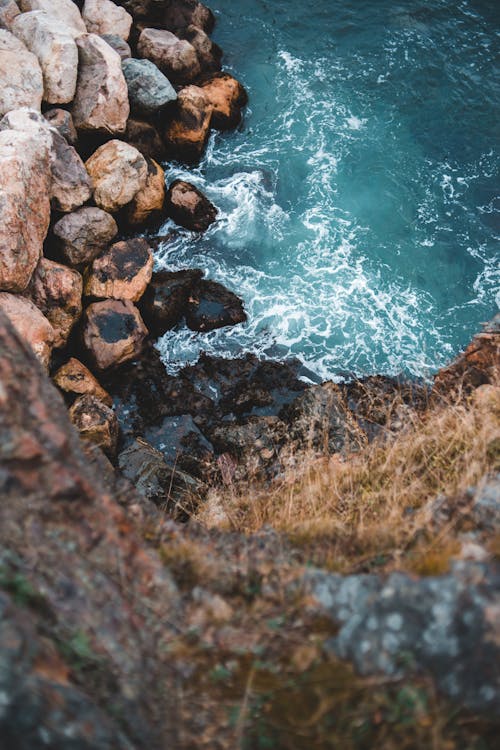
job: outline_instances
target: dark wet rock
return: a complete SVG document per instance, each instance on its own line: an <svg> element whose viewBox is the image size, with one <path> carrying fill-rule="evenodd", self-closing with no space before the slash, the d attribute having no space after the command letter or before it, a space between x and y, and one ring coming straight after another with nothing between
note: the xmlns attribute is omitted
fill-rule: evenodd
<svg viewBox="0 0 500 750"><path fill-rule="evenodd" d="M164 161L166 157L166 149L164 144L156 127L150 123L132 118L127 121L127 126L124 138L128 143L136 148L145 157L160 162Z"/></svg>
<svg viewBox="0 0 500 750"><path fill-rule="evenodd" d="M139 60L130 58L122 62L122 67L128 88L131 111L135 114L148 117L161 110L167 105L177 99L177 93L166 76L162 73L154 63L147 59Z"/></svg>
<svg viewBox="0 0 500 750"><path fill-rule="evenodd" d="M188 414L166 417L160 423L149 427L144 431L144 438L154 447L159 450L169 465L174 466L196 477L207 476L212 468L214 456L214 450L212 445L195 423L192 416Z"/></svg>
<svg viewBox="0 0 500 750"><path fill-rule="evenodd" d="M108 213L97 207L85 207L71 213L67 214L54 225L53 230L54 234L57 239L58 247L65 262L76 267L90 263L114 238L118 232L118 227L113 217Z"/></svg>
<svg viewBox="0 0 500 750"><path fill-rule="evenodd" d="M175 180L170 186L166 196L165 207L167 214L178 224L188 229L201 232L206 230L216 219L217 215L217 209L206 197L200 190L193 185L183 180Z"/></svg>
<svg viewBox="0 0 500 750"><path fill-rule="evenodd" d="M153 269L153 255L146 240L141 238L121 241L114 244L94 260L85 275L84 292L86 296L98 299L110 299L138 301L143 294L151 278Z"/></svg>
<svg viewBox="0 0 500 750"><path fill-rule="evenodd" d="M112 400L110 396L102 387L94 376L81 362L74 358L70 358L70 360L60 367L53 376L53 380L59 389L64 395L67 401L71 403L78 397L84 395L89 395L93 396L106 405L112 407Z"/></svg>
<svg viewBox="0 0 500 750"><path fill-rule="evenodd" d="M161 271L153 274L152 280L141 300L140 310L145 322L152 334L159 336L175 326L185 315L189 298L196 284L203 277L203 272L196 269L175 272Z"/></svg>
<svg viewBox="0 0 500 750"><path fill-rule="evenodd" d="M230 326L245 322L247 318L243 308L243 302L232 292L228 290L222 285L216 282L201 280L193 291L188 303L186 314L186 323L191 330L200 331L209 331L226 326Z"/></svg>
<svg viewBox="0 0 500 750"><path fill-rule="evenodd" d="M82 295L83 281L80 273L61 264L42 258L31 280L28 292L30 297L52 325L54 333L54 347L59 348L65 345L73 328L79 319L82 311Z"/></svg>
<svg viewBox="0 0 500 750"><path fill-rule="evenodd" d="M136 307L128 300L107 300L91 304L84 312L82 332L82 342L88 359L92 366L99 370L106 370L138 357L142 350L143 344L148 332Z"/></svg>
<svg viewBox="0 0 500 750"><path fill-rule="evenodd" d="M116 34L101 34L102 39L115 51L118 53L122 61L123 61L132 56L131 48L127 42L123 38Z"/></svg>
<svg viewBox="0 0 500 750"><path fill-rule="evenodd" d="M113 458L116 454L118 438L118 424L116 416L111 408L101 401L94 395L87 394L78 397L69 410L70 419L80 434L80 436L84 441L101 448L108 457Z"/></svg>
<svg viewBox="0 0 500 750"><path fill-rule="evenodd" d="M71 113L66 110L59 108L48 109L44 114L44 116L51 126L56 129L59 133L71 146L75 146L78 139L78 135L72 119Z"/></svg>
<svg viewBox="0 0 500 750"><path fill-rule="evenodd" d="M213 107L201 88L191 85L184 88L179 92L177 101L173 105L165 126L163 135L168 157L180 161L184 161L188 163L195 163L199 161L205 149L209 135Z"/></svg>
<svg viewBox="0 0 500 750"><path fill-rule="evenodd" d="M209 35L213 29L215 22L215 17L209 8L196 0L176 0L165 5L162 10L161 21L164 27L176 32L192 25L196 26L204 30Z"/></svg>
<svg viewBox="0 0 500 750"><path fill-rule="evenodd" d="M209 432L213 445L219 454L229 454L241 460L247 476L255 476L271 465L277 458L280 450L288 436L288 429L286 424L277 417L273 416L260 416L258 417L251 417L243 424L221 424Z"/></svg>
<svg viewBox="0 0 500 750"><path fill-rule="evenodd" d="M163 217L163 213L165 198L165 175L162 167L152 159L146 158L148 169L145 185L136 194L131 202L127 207L126 212L127 221L130 226L137 227L145 224L148 220L152 220L155 216L159 218Z"/></svg>
<svg viewBox="0 0 500 750"><path fill-rule="evenodd" d="M239 125L242 117L242 110L249 100L246 90L237 80L227 73L216 73L203 79L197 83L203 91L209 103L213 108L211 120L211 127L221 130L233 129Z"/></svg>
<svg viewBox="0 0 500 750"><path fill-rule="evenodd" d="M209 73L220 70L223 53L220 47L211 40L207 33L197 26L190 25L179 33L180 37L187 40L195 48L203 73Z"/></svg>
<svg viewBox="0 0 500 750"><path fill-rule="evenodd" d="M145 28L140 35L137 47L138 55L142 58L149 60L174 84L185 85L193 82L202 73L196 50L188 41L180 39L169 31L161 29Z"/></svg>

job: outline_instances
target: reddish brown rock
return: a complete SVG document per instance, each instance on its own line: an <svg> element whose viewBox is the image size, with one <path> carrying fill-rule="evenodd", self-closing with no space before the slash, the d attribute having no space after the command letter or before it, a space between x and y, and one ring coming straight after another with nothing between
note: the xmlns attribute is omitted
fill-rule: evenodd
<svg viewBox="0 0 500 750"><path fill-rule="evenodd" d="M171 83L186 84L193 82L201 73L201 68L196 51L192 45L186 40L182 40L169 31L149 28L145 28L141 33L137 47L138 55L153 62L165 75Z"/></svg>
<svg viewBox="0 0 500 750"><path fill-rule="evenodd" d="M148 169L144 156L134 147L122 141L116 140L111 140L100 147L86 162L86 167L94 185L94 199L96 204L105 211L114 212L129 203L146 184Z"/></svg>
<svg viewBox="0 0 500 750"><path fill-rule="evenodd" d="M162 271L155 273L141 301L140 307L143 318L150 331L156 336L160 336L173 327L183 318L186 313L188 301L194 288L203 276L203 271L196 269L190 269L174 272Z"/></svg>
<svg viewBox="0 0 500 750"><path fill-rule="evenodd" d="M158 163L151 159L147 159L148 168L148 172L145 186L137 193L132 201L127 208L127 220L131 226L139 226L143 224L150 218L152 214L162 212L164 206L165 196L165 177L163 169Z"/></svg>
<svg viewBox="0 0 500 750"><path fill-rule="evenodd" d="M88 395L79 396L69 410L70 418L83 440L99 447L110 457L116 455L118 439L118 424L116 416L112 409L93 395Z"/></svg>
<svg viewBox="0 0 500 750"><path fill-rule="evenodd" d="M210 125L213 107L209 102L202 89L196 86L187 86L179 92L177 101L172 106L172 115L165 128L164 139L168 155L173 158L191 163L199 161L206 146L210 131Z"/></svg>
<svg viewBox="0 0 500 750"><path fill-rule="evenodd" d="M209 36L200 28L194 25L190 25L179 34L184 39L185 39L193 46L196 51L201 68L204 73L209 73L221 70L221 63L223 55L221 48L211 40Z"/></svg>
<svg viewBox="0 0 500 750"><path fill-rule="evenodd" d="M128 121L124 139L129 144L133 146L145 157L161 162L166 159L166 151L165 146L156 127L147 122L130 118Z"/></svg>
<svg viewBox="0 0 500 750"><path fill-rule="evenodd" d="M246 91L242 85L234 78L226 73L216 73L204 79L198 84L205 94L208 102L212 105L213 109L211 121L211 127L221 130L231 129L237 127L241 120L242 114L242 108L248 103L248 96Z"/></svg>
<svg viewBox="0 0 500 750"><path fill-rule="evenodd" d="M115 237L118 232L117 224L110 214L97 207L85 207L64 216L54 225L53 232L58 242L58 248L67 264L77 267L89 263L103 251Z"/></svg>
<svg viewBox="0 0 500 750"><path fill-rule="evenodd" d="M29 293L32 300L50 322L54 330L54 348L60 348L66 343L73 328L82 313L82 301L83 281L81 275L76 271L42 257L33 275L29 289Z"/></svg>
<svg viewBox="0 0 500 750"><path fill-rule="evenodd" d="M176 32L185 28L191 25L195 25L202 29L208 34L213 30L215 22L215 17L209 8L196 0L177 0L174 2L166 3L163 11L160 17L163 27Z"/></svg>
<svg viewBox="0 0 500 750"><path fill-rule="evenodd" d="M206 230L216 219L217 213L216 207L205 197L203 193L190 183L181 180L177 180L172 183L167 193L165 204L166 213L178 224L188 229L201 232Z"/></svg>
<svg viewBox="0 0 500 750"><path fill-rule="evenodd" d="M244 311L242 300L222 285L212 281L201 280L190 295L186 312L186 323L192 330L204 332L245 322L247 317Z"/></svg>
<svg viewBox="0 0 500 750"><path fill-rule="evenodd" d="M111 397L85 365L75 358L71 358L68 362L61 366L54 375L53 379L58 388L68 397L72 400L78 396L89 395L93 396L106 405L111 407L113 402Z"/></svg>
<svg viewBox="0 0 500 750"><path fill-rule="evenodd" d="M49 364L54 340L54 331L51 324L31 300L20 296L0 291L0 310L6 314L20 338L28 344L42 364L47 368Z"/></svg>
<svg viewBox="0 0 500 750"><path fill-rule="evenodd" d="M152 253L146 240L139 238L115 243L99 257L95 259L85 276L85 295L94 298L138 301L143 294L151 278L154 262Z"/></svg>
<svg viewBox="0 0 500 750"><path fill-rule="evenodd" d="M84 312L84 316L82 336L83 345L91 365L101 371L121 364L139 356L148 332L136 307L128 300L107 300L91 304Z"/></svg>
<svg viewBox="0 0 500 750"><path fill-rule="evenodd" d="M44 112L44 117L52 127L56 129L59 133L71 146L75 146L78 140L78 136L71 114L66 110L58 108L54 108Z"/></svg>

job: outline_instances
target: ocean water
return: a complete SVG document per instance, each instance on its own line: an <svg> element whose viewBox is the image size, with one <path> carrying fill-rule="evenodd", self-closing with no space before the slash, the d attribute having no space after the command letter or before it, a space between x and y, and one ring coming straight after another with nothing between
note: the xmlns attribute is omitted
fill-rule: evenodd
<svg viewBox="0 0 500 750"><path fill-rule="evenodd" d="M203 335L189 333L183 326L166 334L158 343L166 365L172 373L204 352L233 357L249 350L265 357L297 357L319 378L380 373L428 377L463 348L480 326L497 311L499 282L500 193L498 180L500 128L500 4L494 0L310 0L211 0L218 22L214 38L225 50L225 68L241 80L248 90L251 101L240 129L230 134L213 134L204 161L194 171L172 163L167 170L168 180L183 177L198 185L221 211L218 222L203 236L181 230L174 242L162 246L157 253L157 268L199 267L244 297L249 323Z"/></svg>

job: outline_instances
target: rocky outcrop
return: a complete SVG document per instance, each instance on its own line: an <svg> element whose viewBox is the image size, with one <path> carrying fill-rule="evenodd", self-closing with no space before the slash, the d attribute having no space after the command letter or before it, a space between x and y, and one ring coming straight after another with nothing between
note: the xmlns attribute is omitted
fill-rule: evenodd
<svg viewBox="0 0 500 750"><path fill-rule="evenodd" d="M71 0L18 0L18 5L24 13L31 11L43 11L49 15L58 22L64 24L67 28L71 30L75 38L86 33L86 28L76 4Z"/></svg>
<svg viewBox="0 0 500 750"><path fill-rule="evenodd" d="M128 40L133 20L131 15L123 8L114 3L110 0L85 0L82 11L82 17L88 32L100 35L111 34L117 35L126 41Z"/></svg>
<svg viewBox="0 0 500 750"><path fill-rule="evenodd" d="M127 220L130 226L141 226L153 215L163 215L163 211L165 199L165 177L163 169L158 163L151 159L147 159L148 170L146 182L145 186L137 193L132 201L127 208Z"/></svg>
<svg viewBox="0 0 500 750"><path fill-rule="evenodd" d="M209 135L213 107L209 102L202 89L196 86L187 86L179 92L177 101L172 105L172 114L167 123L164 130L164 139L168 156L190 163L196 163L201 157L205 148Z"/></svg>
<svg viewBox="0 0 500 750"><path fill-rule="evenodd" d="M91 365L100 371L117 366L135 358L139 355L148 332L136 307L128 300L107 300L91 304L85 311L82 330L82 340L86 355Z"/></svg>
<svg viewBox="0 0 500 750"><path fill-rule="evenodd" d="M118 227L113 217L108 213L97 207L85 207L64 216L53 226L53 232L57 240L59 250L65 262L72 266L77 267L88 264L108 246L118 233Z"/></svg>
<svg viewBox="0 0 500 750"><path fill-rule="evenodd" d="M238 126L242 117L242 108L248 103L248 96L246 91L242 85L234 78L226 73L217 73L204 79L198 84L203 91L210 105L213 107L211 121L211 127L221 130L225 130L232 129Z"/></svg>
<svg viewBox="0 0 500 750"><path fill-rule="evenodd" d="M196 51L188 41L180 39L172 33L165 30L146 28L142 32L139 38L137 49L139 56L147 59L154 63L167 77L170 82L177 84L187 84L192 82L201 74L201 68Z"/></svg>
<svg viewBox="0 0 500 750"><path fill-rule="evenodd" d="M0 28L5 30L11 31L13 22L20 12L19 8L15 0L0 0Z"/></svg>
<svg viewBox="0 0 500 750"><path fill-rule="evenodd" d="M143 155L134 147L122 141L112 140L100 147L86 162L86 168L92 179L95 188L94 199L98 207L109 212L114 212L129 203L146 184L148 170L147 163Z"/></svg>
<svg viewBox="0 0 500 750"><path fill-rule="evenodd" d="M110 396L88 369L78 360L74 358L70 358L70 360L60 367L54 375L53 380L66 399L72 403L77 397L85 395L93 396L101 402L111 408L113 402Z"/></svg>
<svg viewBox="0 0 500 750"><path fill-rule="evenodd" d="M166 159L166 149L164 144L156 127L146 121L130 118L127 123L127 126L124 138L126 142L133 146L145 157L161 162Z"/></svg>
<svg viewBox="0 0 500 750"><path fill-rule="evenodd" d="M204 231L216 220L217 210L213 204L205 197L203 193L190 183L180 180L176 180L170 186L166 196L165 209L168 215L178 224L188 229L200 232Z"/></svg>
<svg viewBox="0 0 500 750"><path fill-rule="evenodd" d="M230 326L245 322L247 318L243 306L243 302L233 293L217 282L201 280L191 293L186 312L186 322L189 328L195 331L209 331L226 326Z"/></svg>
<svg viewBox="0 0 500 750"><path fill-rule="evenodd" d="M154 274L150 283L141 301L140 310L149 330L156 336L161 336L168 330L174 327L185 315L189 298L194 288L203 275L203 271L190 269L176 272L160 271Z"/></svg>
<svg viewBox="0 0 500 750"><path fill-rule="evenodd" d="M38 60L19 39L9 32L0 29L0 117L12 110L21 107L28 107L40 110L43 94L43 80L42 73Z"/></svg>
<svg viewBox="0 0 500 750"><path fill-rule="evenodd" d="M138 60L130 58L123 61L122 66L128 88L129 98L132 113L148 117L161 110L171 102L177 100L177 94L170 82L154 63L149 60Z"/></svg>
<svg viewBox="0 0 500 750"><path fill-rule="evenodd" d="M51 324L35 305L27 298L0 291L0 311L7 316L19 337L29 346L42 364L47 368L49 364L54 340L54 331Z"/></svg>
<svg viewBox="0 0 500 750"><path fill-rule="evenodd" d="M146 240L138 238L116 243L94 260L85 277L85 292L86 296L99 299L112 299L138 301L143 294L152 276L153 264L153 255Z"/></svg>
<svg viewBox="0 0 500 750"><path fill-rule="evenodd" d="M78 397L69 410L69 418L78 431L83 440L102 449L106 455L111 458L115 456L118 442L118 425L116 417L112 409L93 395L86 394Z"/></svg>
<svg viewBox="0 0 500 750"><path fill-rule="evenodd" d="M63 138L72 146L76 146L78 138L78 136L71 114L66 110L59 108L55 108L45 111L44 116L50 126L56 129Z"/></svg>

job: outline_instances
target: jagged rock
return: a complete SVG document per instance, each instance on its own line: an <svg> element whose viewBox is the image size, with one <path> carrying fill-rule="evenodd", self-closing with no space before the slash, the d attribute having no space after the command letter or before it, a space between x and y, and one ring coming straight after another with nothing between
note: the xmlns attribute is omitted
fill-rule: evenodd
<svg viewBox="0 0 500 750"><path fill-rule="evenodd" d="M121 37L116 34L111 33L107 34L102 34L101 36L112 49L116 51L119 55L122 61L132 56L131 49L128 43Z"/></svg>
<svg viewBox="0 0 500 750"><path fill-rule="evenodd" d="M202 73L196 50L187 40L181 40L169 31L147 28L141 32L137 47L138 53L141 58L145 58L153 62L167 77L172 83L181 84L187 84L192 82Z"/></svg>
<svg viewBox="0 0 500 750"><path fill-rule="evenodd" d="M86 28L76 4L71 0L18 0L18 4L23 12L36 11L43 11L70 29L75 38L87 32Z"/></svg>
<svg viewBox="0 0 500 750"><path fill-rule="evenodd" d="M23 297L5 292L0 292L0 309L9 319L20 338L28 344L42 364L47 368L49 364L54 340L54 332L51 324L31 300Z"/></svg>
<svg viewBox="0 0 500 750"><path fill-rule="evenodd" d="M276 416L251 417L245 424L223 424L217 427L210 432L211 441L218 452L222 454L226 452L243 460L246 465L246 470L252 473L259 472L271 465L276 458L280 447L284 444L288 434L287 425Z"/></svg>
<svg viewBox="0 0 500 750"><path fill-rule="evenodd" d="M110 214L96 207L85 207L64 216L53 226L53 232L58 241L58 247L64 259L69 265L78 267L89 263L102 252L118 233L118 228L116 222Z"/></svg>
<svg viewBox="0 0 500 750"><path fill-rule="evenodd" d="M148 172L145 186L137 193L132 201L127 208L127 220L131 226L139 226L145 223L152 214L162 212L164 206L165 196L165 177L163 169L153 159L147 159Z"/></svg>
<svg viewBox="0 0 500 750"><path fill-rule="evenodd" d="M138 149L143 156L161 162L166 159L166 150L163 142L157 129L150 123L130 118L132 119L128 119L124 140L131 145Z"/></svg>
<svg viewBox="0 0 500 750"><path fill-rule="evenodd" d="M242 114L242 108L248 103L248 96L246 91L242 85L234 78L226 73L216 73L204 79L198 84L203 91L208 101L213 107L211 122L211 127L221 130L231 129L237 127L241 120Z"/></svg>
<svg viewBox="0 0 500 750"><path fill-rule="evenodd" d="M118 422L113 410L93 395L86 394L77 398L69 411L70 418L83 440L97 446L103 450L105 454L112 458L116 455L118 440Z"/></svg>
<svg viewBox="0 0 500 750"><path fill-rule="evenodd" d="M151 281L141 301L141 313L150 331L156 336L160 336L173 327L184 317L191 292L203 275L202 271L195 269L174 272L162 271L154 273Z"/></svg>
<svg viewBox="0 0 500 750"><path fill-rule="evenodd" d="M15 19L12 28L15 34L37 58L42 69L44 88L43 100L52 104L72 102L75 94L78 69L78 53L76 44L72 33L65 25L54 17L42 11L34 11L27 13L23 13Z"/></svg>
<svg viewBox="0 0 500 750"><path fill-rule="evenodd" d="M139 238L117 242L101 255L95 259L85 276L85 295L94 298L139 301L151 279L154 261L152 253L146 240Z"/></svg>
<svg viewBox="0 0 500 750"><path fill-rule="evenodd" d="M191 25L197 26L208 34L212 32L215 22L214 14L204 5L196 0L176 0L176 2L166 4L162 10L161 19L163 27L175 31L181 30Z"/></svg>
<svg viewBox="0 0 500 750"><path fill-rule="evenodd" d="M129 58L121 63L128 88L131 111L139 115L149 116L162 109L169 103L177 99L177 94L169 81L151 60L140 60Z"/></svg>
<svg viewBox="0 0 500 750"><path fill-rule="evenodd" d="M201 431L190 414L181 414L181 415L165 417L157 424L148 426L144 433L144 439L162 454L168 464L188 473L194 477L207 477L214 465L214 450L212 445Z"/></svg>
<svg viewBox="0 0 500 750"><path fill-rule="evenodd" d="M71 114L66 110L58 108L54 108L46 111L44 114L45 118L51 126L55 128L66 141L72 146L76 146L78 136Z"/></svg>
<svg viewBox="0 0 500 750"><path fill-rule="evenodd" d="M16 17L20 14L20 10L15 0L0 0L0 28L5 29L11 31L12 24Z"/></svg>
<svg viewBox="0 0 500 750"><path fill-rule="evenodd" d="M20 40L8 31L0 30L0 117L12 110L21 107L29 107L40 111L43 94L43 76L38 60L26 47Z"/></svg>
<svg viewBox="0 0 500 750"><path fill-rule="evenodd" d="M73 401L76 396L89 395L94 397L109 407L113 404L112 398L105 390L94 376L80 361L75 358L70 358L67 363L61 366L54 375L53 379L58 388L69 398Z"/></svg>
<svg viewBox="0 0 500 750"><path fill-rule="evenodd" d="M118 6L110 0L85 0L82 12L82 17L88 32L100 35L111 34L117 35L126 41L128 40L133 20L131 15L123 8Z"/></svg>
<svg viewBox="0 0 500 750"><path fill-rule="evenodd" d="M143 155L134 147L122 141L112 140L100 147L86 162L86 168L92 179L95 187L94 198L97 205L104 210L114 212L129 203L146 184L148 169L147 163Z"/></svg>
<svg viewBox="0 0 500 750"><path fill-rule="evenodd" d="M172 105L172 115L167 123L164 133L164 139L168 155L172 158L190 163L199 161L205 148L210 132L210 125L213 107L209 102L202 89L196 86L187 86L179 92L177 101Z"/></svg>
<svg viewBox="0 0 500 750"><path fill-rule="evenodd" d="M148 332L136 307L128 300L106 300L91 304L84 312L82 339L85 350L91 365L98 370L105 370L136 358L141 352L143 344Z"/></svg>
<svg viewBox="0 0 500 750"><path fill-rule="evenodd" d="M79 54L79 69L76 92L72 112L75 126L80 130L117 134L124 133L130 111L127 85L122 71L120 55L100 37L92 34L78 38L77 43Z"/></svg>
<svg viewBox="0 0 500 750"><path fill-rule="evenodd" d="M178 224L188 229L200 232L204 231L216 220L217 210L213 204L205 197L203 193L190 183L180 180L175 180L171 185L167 193L165 207L167 214Z"/></svg>
<svg viewBox="0 0 500 750"><path fill-rule="evenodd" d="M54 348L60 348L66 343L73 328L81 314L83 281L81 275L76 271L42 257L32 277L29 288L29 294L32 300L50 322L54 330Z"/></svg>
<svg viewBox="0 0 500 750"><path fill-rule="evenodd" d="M209 36L200 28L194 25L190 25L180 33L181 38L185 39L193 46L196 51L201 68L204 73L209 73L221 70L221 63L223 54L221 48L211 40Z"/></svg>
<svg viewBox="0 0 500 750"><path fill-rule="evenodd" d="M19 292L26 288L42 254L43 244L49 226L50 216L50 180L49 157L46 141L30 133L7 130L0 133L0 201L1 211L0 234L0 290Z"/></svg>
<svg viewBox="0 0 500 750"><path fill-rule="evenodd" d="M232 292L219 283L201 280L191 293L186 312L186 322L188 326L192 330L205 332L226 326L232 326L246 321L247 317L244 311L242 301Z"/></svg>

